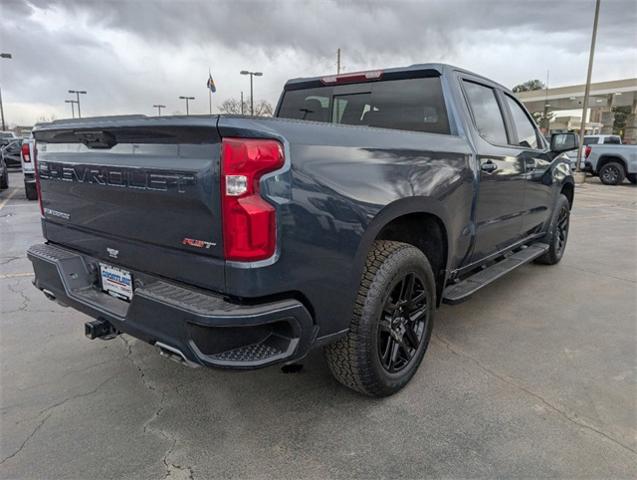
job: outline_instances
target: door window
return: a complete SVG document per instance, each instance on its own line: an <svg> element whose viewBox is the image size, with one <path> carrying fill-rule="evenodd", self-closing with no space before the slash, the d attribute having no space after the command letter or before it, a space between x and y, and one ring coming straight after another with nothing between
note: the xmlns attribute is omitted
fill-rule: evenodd
<svg viewBox="0 0 637 480"><path fill-rule="evenodd" d="M517 145L528 148L534 149L538 149L538 140L536 131L534 125L518 102L508 95L505 95L506 100L512 116L513 122L516 128L517 134Z"/></svg>
<svg viewBox="0 0 637 480"><path fill-rule="evenodd" d="M470 107L474 117L475 125L481 137L493 144L497 144L504 145L508 143L504 122L500 108L498 104L494 89L472 82L464 80L464 85Z"/></svg>

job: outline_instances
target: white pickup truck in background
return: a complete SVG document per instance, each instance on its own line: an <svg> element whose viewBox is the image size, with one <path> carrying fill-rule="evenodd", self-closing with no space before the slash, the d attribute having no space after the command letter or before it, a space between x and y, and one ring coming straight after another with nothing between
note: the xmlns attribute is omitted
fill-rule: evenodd
<svg viewBox="0 0 637 480"><path fill-rule="evenodd" d="M599 176L601 182L607 185L617 185L622 183L626 177L633 184L637 184L637 145L609 144L604 143L587 145L584 150L585 161L584 166L585 170L595 176Z"/></svg>
<svg viewBox="0 0 637 480"><path fill-rule="evenodd" d="M606 145L611 144L623 144L620 135L597 134L595 135L585 135L583 139L583 146L598 145L602 144ZM566 153L571 163L572 170L576 170L577 154L578 150L573 150ZM581 168L584 168L585 160L586 160L584 150L582 151Z"/></svg>

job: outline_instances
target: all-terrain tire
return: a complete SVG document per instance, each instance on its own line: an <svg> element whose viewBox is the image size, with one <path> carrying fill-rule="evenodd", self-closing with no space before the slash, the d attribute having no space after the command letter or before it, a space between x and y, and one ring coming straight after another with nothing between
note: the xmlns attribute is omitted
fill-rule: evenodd
<svg viewBox="0 0 637 480"><path fill-rule="evenodd" d="M430 339L436 305L436 291L433 271L427 258L419 249L406 243L382 240L374 242L366 260L348 334L324 349L328 365L335 378L344 385L356 391L371 396L387 396L395 393L404 387L414 375L423 358ZM401 280L410 277L416 278L421 289L420 295L427 298L421 309L425 323L420 325L420 334L418 346L410 348L412 357L400 371L390 372L383 366L380 351L381 332L380 321L390 296Z"/></svg>
<svg viewBox="0 0 637 480"><path fill-rule="evenodd" d="M26 198L29 200L37 200L38 198L37 189L35 184L33 183L26 183L25 181L25 190Z"/></svg>
<svg viewBox="0 0 637 480"><path fill-rule="evenodd" d="M4 190L8 188L8 172L5 167L5 172L0 179L0 190Z"/></svg>
<svg viewBox="0 0 637 480"><path fill-rule="evenodd" d="M622 183L625 177L625 173L624 166L617 162L609 162L602 166L599 172L599 177L602 183L606 185L618 185Z"/></svg>
<svg viewBox="0 0 637 480"><path fill-rule="evenodd" d="M549 245L549 249L541 256L534 261L541 264L552 265L559 263L565 251L570 223L570 205L568 199L565 195L560 194L556 205L548 232L543 241Z"/></svg>
<svg viewBox="0 0 637 480"><path fill-rule="evenodd" d="M633 184L637 184L637 173L630 173L632 174L627 174L627 177L629 181Z"/></svg>

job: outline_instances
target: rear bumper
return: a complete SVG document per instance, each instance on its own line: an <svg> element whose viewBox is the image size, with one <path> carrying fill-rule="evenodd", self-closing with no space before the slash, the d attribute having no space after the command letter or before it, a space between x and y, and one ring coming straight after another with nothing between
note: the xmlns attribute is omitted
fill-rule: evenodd
<svg viewBox="0 0 637 480"><path fill-rule="evenodd" d="M131 302L127 302L111 296L101 290L99 278L99 261L94 258L50 244L38 244L29 248L27 255L34 267L36 287L63 304L70 306L92 317L108 322L116 332L126 333L168 351L176 352L188 364L237 369L254 369L278 363L294 361L304 357L315 340L317 330L308 311L302 303L294 299L288 299L252 304L237 303L218 295L183 285L176 284L139 272L131 271L136 288Z"/></svg>

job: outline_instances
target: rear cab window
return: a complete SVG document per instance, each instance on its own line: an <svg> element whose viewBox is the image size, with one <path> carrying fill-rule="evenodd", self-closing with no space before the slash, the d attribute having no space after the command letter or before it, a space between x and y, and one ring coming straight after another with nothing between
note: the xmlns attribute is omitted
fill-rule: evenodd
<svg viewBox="0 0 637 480"><path fill-rule="evenodd" d="M433 133L450 134L450 127L442 90L440 77L424 77L419 78L387 80L345 85L327 85L319 87L285 91L277 116L283 118L375 127Z"/></svg>
<svg viewBox="0 0 637 480"><path fill-rule="evenodd" d="M619 136L609 136L604 138L604 144L621 144L621 140Z"/></svg>

